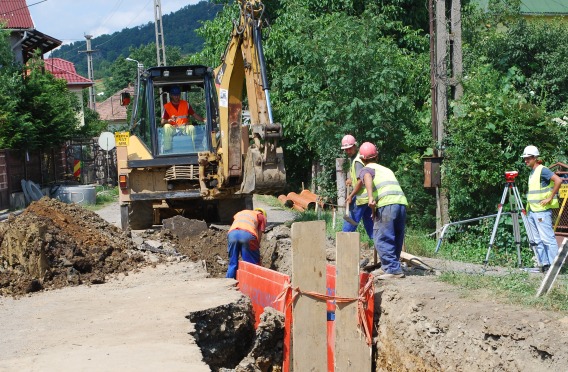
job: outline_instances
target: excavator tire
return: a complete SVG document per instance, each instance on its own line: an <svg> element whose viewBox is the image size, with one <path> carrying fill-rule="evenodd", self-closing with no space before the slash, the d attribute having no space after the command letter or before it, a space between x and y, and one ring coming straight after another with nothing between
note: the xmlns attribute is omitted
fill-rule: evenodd
<svg viewBox="0 0 568 372"><path fill-rule="evenodd" d="M151 201L147 201L132 201L128 206L128 225L131 230L139 230L151 228L153 224L153 206Z"/></svg>

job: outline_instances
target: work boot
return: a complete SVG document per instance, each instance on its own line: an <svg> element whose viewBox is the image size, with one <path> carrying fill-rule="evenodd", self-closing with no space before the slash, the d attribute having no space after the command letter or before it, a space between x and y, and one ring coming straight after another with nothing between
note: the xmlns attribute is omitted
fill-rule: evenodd
<svg viewBox="0 0 568 372"><path fill-rule="evenodd" d="M381 275L376 276L375 278L378 280L385 280L395 278L404 278L405 276L404 272L400 271L402 272L396 273L392 273L394 274L389 273L385 273Z"/></svg>
<svg viewBox="0 0 568 372"><path fill-rule="evenodd" d="M545 264L547 265L543 265L541 269L542 274L543 273L545 273L549 270L550 266L549 264Z"/></svg>
<svg viewBox="0 0 568 372"><path fill-rule="evenodd" d="M387 273L381 268L379 268L371 272L371 273L375 278L381 275L383 275Z"/></svg>

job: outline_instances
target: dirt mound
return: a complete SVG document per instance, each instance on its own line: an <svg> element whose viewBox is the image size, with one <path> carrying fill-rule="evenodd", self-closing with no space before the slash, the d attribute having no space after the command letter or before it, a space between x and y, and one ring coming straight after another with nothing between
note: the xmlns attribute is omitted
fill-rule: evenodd
<svg viewBox="0 0 568 372"><path fill-rule="evenodd" d="M140 253L132 253L133 245L130 238L119 229L103 220L95 213L73 204L65 204L54 199L44 198L33 203L21 214L16 217L12 216L4 223L0 225L0 295L10 295L17 296L44 289L53 289L71 285L104 283L107 275L131 271L141 266L145 260Z"/></svg>

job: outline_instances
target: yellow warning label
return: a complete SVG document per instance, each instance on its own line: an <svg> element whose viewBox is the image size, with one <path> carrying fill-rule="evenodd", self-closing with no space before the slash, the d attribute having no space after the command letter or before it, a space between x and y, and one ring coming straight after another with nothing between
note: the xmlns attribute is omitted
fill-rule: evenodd
<svg viewBox="0 0 568 372"><path fill-rule="evenodd" d="M568 193L568 184L562 184L559 190L559 194L560 198L566 198Z"/></svg>
<svg viewBox="0 0 568 372"><path fill-rule="evenodd" d="M115 140L116 146L128 146L129 144L129 136L130 136L129 132L115 132Z"/></svg>

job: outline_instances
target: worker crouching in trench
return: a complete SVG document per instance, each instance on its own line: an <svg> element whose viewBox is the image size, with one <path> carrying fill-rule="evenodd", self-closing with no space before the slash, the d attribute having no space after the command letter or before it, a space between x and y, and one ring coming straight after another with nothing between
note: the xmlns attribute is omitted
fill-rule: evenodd
<svg viewBox="0 0 568 372"><path fill-rule="evenodd" d="M238 268L239 255L244 261L259 265L261 264L260 245L261 238L266 226L266 213L261 207L254 210L243 210L234 215L234 221L228 233L228 246L229 262L226 277L235 279Z"/></svg>

